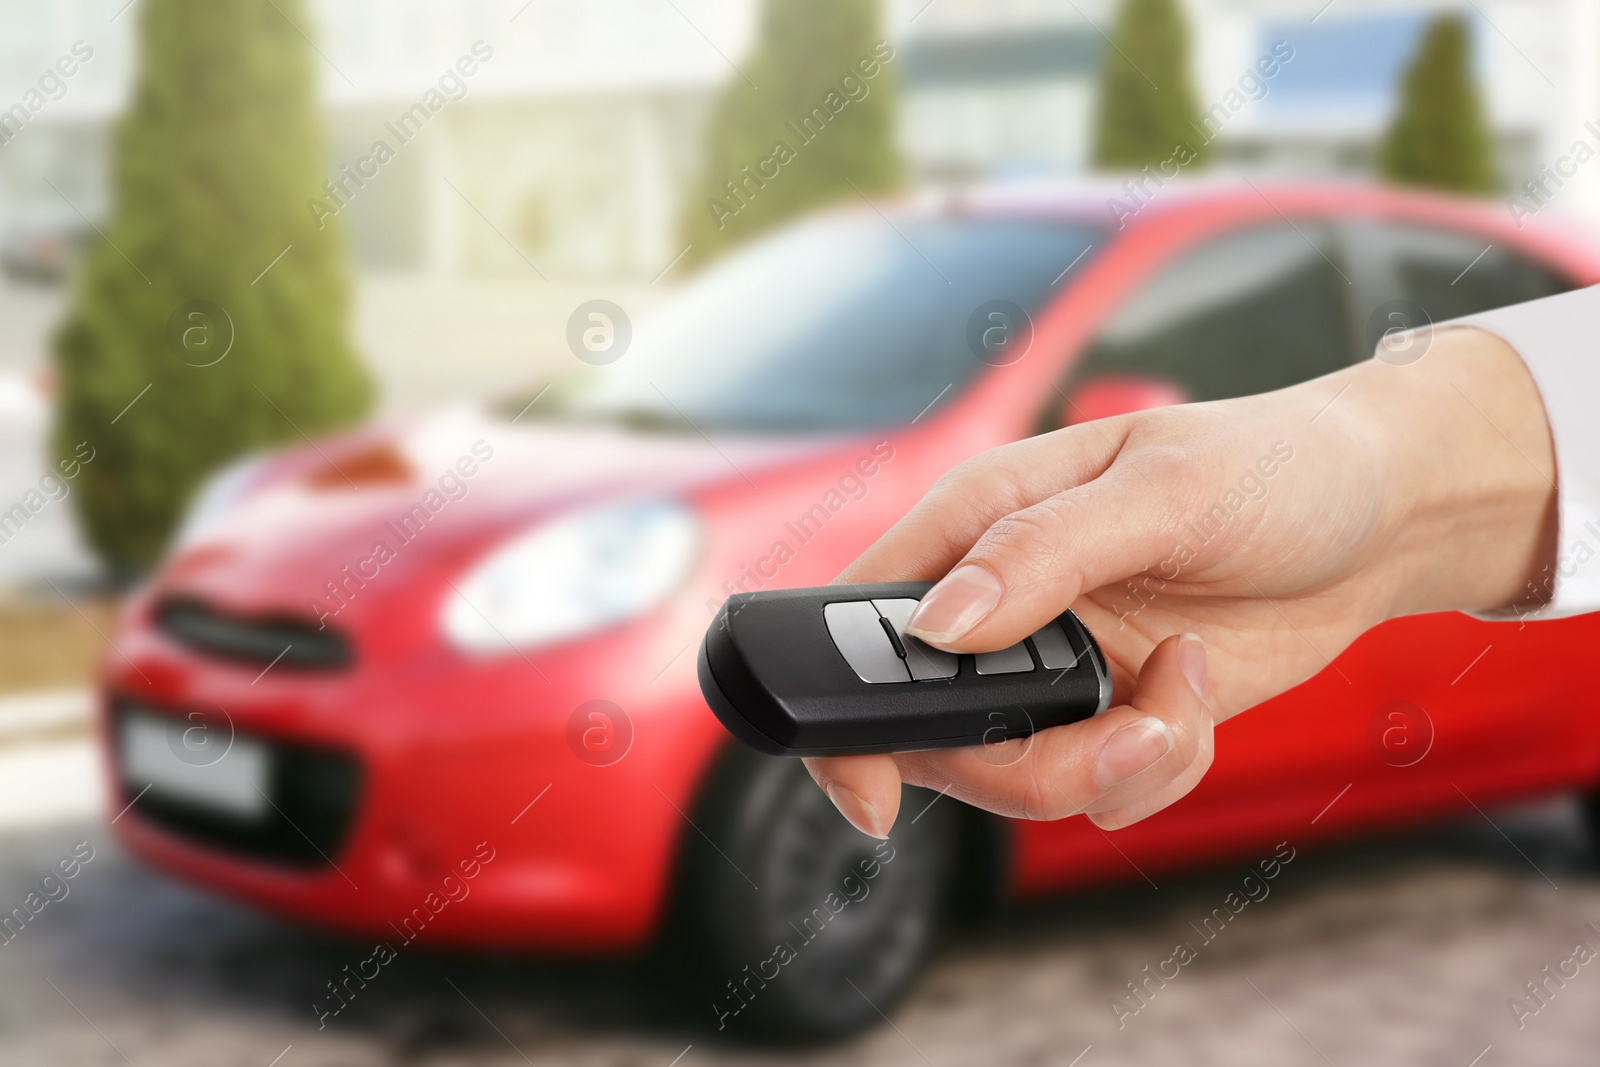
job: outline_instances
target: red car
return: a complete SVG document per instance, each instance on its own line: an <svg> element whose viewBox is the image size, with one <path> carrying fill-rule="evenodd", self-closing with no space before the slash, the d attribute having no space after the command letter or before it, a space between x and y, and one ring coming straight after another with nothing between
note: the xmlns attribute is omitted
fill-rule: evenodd
<svg viewBox="0 0 1600 1067"><path fill-rule="evenodd" d="M1038 185L943 194L815 217L734 256L693 282L635 335L610 304L578 309L576 379L501 406L368 430L234 466L205 490L168 561L130 603L104 670L102 724L121 840L155 866L263 908L377 943L374 966L411 944L590 953L635 950L678 936L696 970L682 982L717 1026L831 1035L873 1021L908 988L945 917L980 905L1271 855L1275 849L1600 781L1600 723L1576 674L1537 667L1586 661L1600 634L1591 617L1520 627L1449 614L1395 621L1359 641L1318 677L1221 728L1214 769L1185 801L1113 836L1078 818L1047 824L1001 820L929 794L908 798L891 844L870 842L840 819L797 762L756 757L733 743L703 703L696 682L696 644L728 592L826 583L956 463L981 450L1062 424L1149 405L1270 390L1367 358L1384 332L1600 282L1600 257L1571 236L1479 205L1363 187L1171 186L1132 201L1124 190ZM1119 227L1106 200L1138 207Z"/></svg>

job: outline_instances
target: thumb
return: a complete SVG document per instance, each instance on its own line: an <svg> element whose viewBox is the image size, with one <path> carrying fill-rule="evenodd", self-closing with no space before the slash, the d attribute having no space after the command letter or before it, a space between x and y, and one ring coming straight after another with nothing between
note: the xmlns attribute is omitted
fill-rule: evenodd
<svg viewBox="0 0 1600 1067"><path fill-rule="evenodd" d="M1173 551L1167 506L1159 496L1129 484L1126 475L1114 471L1093 482L1064 491L994 521L950 572L923 597L906 630L935 646L958 652L988 652L1015 644L1059 615L1084 593L1159 565ZM1159 588L1161 577L1152 574L1149 581Z"/></svg>

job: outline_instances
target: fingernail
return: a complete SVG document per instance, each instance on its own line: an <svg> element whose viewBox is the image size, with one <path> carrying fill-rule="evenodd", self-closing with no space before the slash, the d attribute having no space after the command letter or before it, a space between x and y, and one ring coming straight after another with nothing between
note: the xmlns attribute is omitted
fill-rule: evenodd
<svg viewBox="0 0 1600 1067"><path fill-rule="evenodd" d="M887 839L888 835L885 831L877 811L858 794L844 786L829 782L823 789L830 800L851 825L863 833L878 839Z"/></svg>
<svg viewBox="0 0 1600 1067"><path fill-rule="evenodd" d="M1187 633L1180 638L1178 654L1179 666L1192 688L1203 704L1209 706L1211 702L1209 696L1207 686L1207 655L1203 641L1198 635Z"/></svg>
<svg viewBox="0 0 1600 1067"><path fill-rule="evenodd" d="M906 631L932 644L938 645L957 640L985 618L998 604L1002 591L999 580L985 568L971 563L958 567L939 582L921 600L908 622Z"/></svg>
<svg viewBox="0 0 1600 1067"><path fill-rule="evenodd" d="M1147 716L1118 729L1105 744L1096 766L1096 778L1101 788L1109 790L1150 767L1167 754L1175 745L1175 738L1166 723L1159 718Z"/></svg>

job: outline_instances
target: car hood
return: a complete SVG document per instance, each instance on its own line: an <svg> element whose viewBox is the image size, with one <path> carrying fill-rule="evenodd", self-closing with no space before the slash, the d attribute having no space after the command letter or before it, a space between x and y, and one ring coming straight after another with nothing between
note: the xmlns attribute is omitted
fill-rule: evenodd
<svg viewBox="0 0 1600 1067"><path fill-rule="evenodd" d="M306 614L308 603L385 543L394 556L382 565L382 586L394 592L409 575L446 566L455 569L525 526L568 510L639 496L685 495L697 487L732 479L827 448L828 438L730 438L713 441L697 434L649 435L601 425L542 423L511 424L475 409L456 409L436 416L283 453L268 460L247 496L181 544L156 579L154 594L192 596L254 614ZM375 610L386 597L361 596L363 610Z"/></svg>

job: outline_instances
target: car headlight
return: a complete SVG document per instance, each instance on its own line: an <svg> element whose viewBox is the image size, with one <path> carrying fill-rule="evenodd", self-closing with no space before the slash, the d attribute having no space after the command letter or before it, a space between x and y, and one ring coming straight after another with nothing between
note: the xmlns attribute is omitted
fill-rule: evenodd
<svg viewBox="0 0 1600 1067"><path fill-rule="evenodd" d="M675 502L654 500L593 508L554 519L507 542L484 558L460 581L446 603L442 623L445 636L460 649L476 653L502 652L592 632L637 615L658 604L680 584L694 561L699 538L697 521L687 508Z"/></svg>
<svg viewBox="0 0 1600 1067"><path fill-rule="evenodd" d="M202 483L183 518L172 542L174 547L183 547L197 539L246 496L267 459L265 455L255 455L226 465Z"/></svg>

